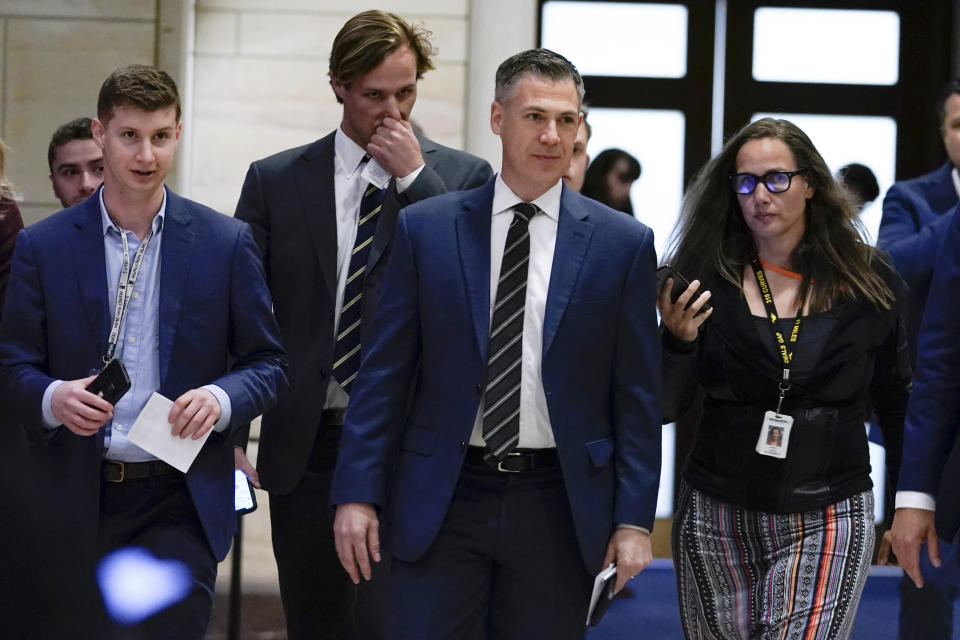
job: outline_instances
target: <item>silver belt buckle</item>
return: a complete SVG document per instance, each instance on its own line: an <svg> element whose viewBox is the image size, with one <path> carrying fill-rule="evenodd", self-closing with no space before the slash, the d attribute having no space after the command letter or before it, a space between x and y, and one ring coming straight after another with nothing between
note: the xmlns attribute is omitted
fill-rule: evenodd
<svg viewBox="0 0 960 640"><path fill-rule="evenodd" d="M513 473L518 473L521 471L515 470L507 469L503 467L504 460L498 460L497 467L498 472ZM523 455L521 452L511 451L506 454L505 458L510 457L518 457Z"/></svg>

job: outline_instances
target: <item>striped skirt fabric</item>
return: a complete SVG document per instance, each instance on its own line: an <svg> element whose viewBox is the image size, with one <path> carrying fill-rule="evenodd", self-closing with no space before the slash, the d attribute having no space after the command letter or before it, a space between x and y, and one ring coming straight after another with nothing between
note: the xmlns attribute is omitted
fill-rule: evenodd
<svg viewBox="0 0 960 640"><path fill-rule="evenodd" d="M687 640L839 640L849 638L863 586L870 566L875 537L873 495L869 490L824 508L800 513L774 514L750 510L713 499L683 483L672 533L672 541L682 625Z"/></svg>

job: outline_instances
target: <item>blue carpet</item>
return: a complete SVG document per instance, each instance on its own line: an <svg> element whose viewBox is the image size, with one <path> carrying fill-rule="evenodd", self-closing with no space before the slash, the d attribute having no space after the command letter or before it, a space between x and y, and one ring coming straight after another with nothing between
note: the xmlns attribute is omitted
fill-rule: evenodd
<svg viewBox="0 0 960 640"><path fill-rule="evenodd" d="M677 607L677 594L672 562L666 559L655 559L649 567L630 583L629 594L622 593L615 599L599 626L588 630L587 640L636 640L640 638L660 640L683 640ZM873 567L866 583L855 622L852 640L896 640L899 599L897 588L902 573L900 569L885 567ZM960 628L953 637L960 638Z"/></svg>

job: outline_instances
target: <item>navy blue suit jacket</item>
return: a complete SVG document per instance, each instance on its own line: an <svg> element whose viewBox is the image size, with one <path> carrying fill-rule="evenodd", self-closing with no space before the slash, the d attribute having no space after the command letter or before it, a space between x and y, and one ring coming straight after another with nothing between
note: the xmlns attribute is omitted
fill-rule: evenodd
<svg viewBox="0 0 960 640"><path fill-rule="evenodd" d="M898 271L910 288L910 304L905 306L904 315L912 362L915 362L918 332L937 256L950 223L951 215L958 205L958 195L952 179L953 164L949 162L933 172L914 179L895 183L888 191L884 199L882 216L878 236L878 246L889 252Z"/></svg>
<svg viewBox="0 0 960 640"><path fill-rule="evenodd" d="M908 408L905 430L904 453L898 489L926 492L937 496L938 535L950 540L956 535L960 516L960 451L956 446L960 428L960 282L960 216L953 216L931 284L931 292L921 326L916 372ZM950 521L950 527L941 526L945 519Z"/></svg>
<svg viewBox="0 0 960 640"><path fill-rule="evenodd" d="M331 503L364 502L387 506L390 551L404 561L414 561L428 549L445 517L461 469L485 383L490 307L490 230L494 180L475 190L445 194L413 205L401 212L376 320L349 407L331 493ZM587 571L599 571L607 541L616 522L653 528L660 468L659 349L655 307L655 256L652 231L635 220L563 187L543 331L542 372L545 395L581 552ZM392 477L389 462L400 447ZM392 478L389 503L384 489ZM415 381L412 404L408 392Z"/></svg>
<svg viewBox="0 0 960 640"><path fill-rule="evenodd" d="M191 389L212 383L222 387L232 401L231 429L252 419L273 403L285 379L286 358L282 350L260 259L248 225L179 196L168 190L161 251L159 330L160 393L172 400ZM42 429L41 401L46 388L55 379L71 380L85 377L98 366L107 341L114 306L108 298L100 200L95 196L29 227L18 236L0 334L0 400L8 417L30 428ZM96 535L103 436L79 437L60 425L45 440L45 447L37 452L45 472L56 475L55 484L63 503L65 525L75 540L91 543ZM229 433L212 433L185 478L213 554L220 560L227 554L236 528L233 476L233 449Z"/></svg>

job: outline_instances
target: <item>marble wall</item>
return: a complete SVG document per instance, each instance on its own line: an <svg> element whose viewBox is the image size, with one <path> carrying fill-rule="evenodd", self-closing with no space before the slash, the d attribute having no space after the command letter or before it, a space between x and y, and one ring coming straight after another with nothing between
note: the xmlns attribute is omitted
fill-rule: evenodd
<svg viewBox="0 0 960 640"><path fill-rule="evenodd" d="M194 61L191 169L187 190L197 199L225 212L233 211L249 162L278 151L307 143L335 129L342 113L327 82L328 57L332 40L345 21L359 9L334 0L275 0L268 4L250 0L197 0ZM393 11L411 21L424 23L433 33L432 41L437 48L436 69L427 73L421 83L412 118L436 141L460 148L464 147L469 8L468 0L395 0L370 3L369 7Z"/></svg>
<svg viewBox="0 0 960 640"><path fill-rule="evenodd" d="M19 190L26 223L34 222L59 209L47 178L46 148L54 128L80 115L94 115L97 91L104 78L116 67L128 63L156 64L171 73L180 86L184 104L184 128L177 161L168 182L181 193L232 215L249 162L273 153L309 142L335 129L342 113L327 82L328 55L332 39L344 22L360 8L382 8L426 25L438 50L435 68L421 82L413 118L430 137L444 144L472 151L498 165L499 141L490 133L488 121L495 66L508 55L535 43L536 0L380 0L361 7L344 5L341 0L103 0L0 0L0 135L10 149L6 172Z"/></svg>
<svg viewBox="0 0 960 640"><path fill-rule="evenodd" d="M104 78L114 69L124 63L155 63L157 49L156 26L158 8L156 0L1 0L0 5L0 135L9 148L6 172L21 194L20 206L26 223L36 221L60 208L49 183L46 152L50 137L57 126L81 115L94 115L97 93Z"/></svg>

